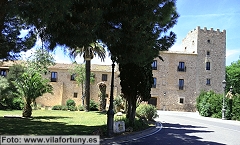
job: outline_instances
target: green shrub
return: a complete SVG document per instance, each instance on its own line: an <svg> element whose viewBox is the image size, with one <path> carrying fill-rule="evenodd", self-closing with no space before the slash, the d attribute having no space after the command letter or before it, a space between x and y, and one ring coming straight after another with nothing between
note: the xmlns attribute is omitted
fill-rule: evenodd
<svg viewBox="0 0 240 145"><path fill-rule="evenodd" d="M77 111L77 107L75 106L70 106L67 108L71 111Z"/></svg>
<svg viewBox="0 0 240 145"><path fill-rule="evenodd" d="M71 99L70 99L66 101L66 104L68 107L73 106L75 107L76 105L75 101Z"/></svg>
<svg viewBox="0 0 240 145"><path fill-rule="evenodd" d="M121 109L124 109L124 99L120 96L116 96L118 97L115 97L113 102L114 106L114 111L116 112L120 112Z"/></svg>
<svg viewBox="0 0 240 145"><path fill-rule="evenodd" d="M148 120L153 120L154 117L155 119L158 115L157 116L157 111L156 107L150 104L141 104L137 107L136 112L136 116L140 118L144 118Z"/></svg>
<svg viewBox="0 0 240 145"><path fill-rule="evenodd" d="M78 108L79 111L84 111L85 109L85 107L83 105L79 105Z"/></svg>
<svg viewBox="0 0 240 145"><path fill-rule="evenodd" d="M139 118L135 118L134 125L135 126L130 126L133 127L133 131L137 131L147 129L149 126L146 120L145 122L143 119ZM120 117L115 118L114 116L114 121L124 121L125 123L125 129L129 127L130 127L129 118L128 120L125 116L120 116L122 117Z"/></svg>
<svg viewBox="0 0 240 145"><path fill-rule="evenodd" d="M233 97L232 104L232 118L233 120L237 120L240 121L240 95L237 95Z"/></svg>
<svg viewBox="0 0 240 145"><path fill-rule="evenodd" d="M90 111L98 111L99 109L98 110L99 105L100 104L98 104L93 100L91 98L90 103L90 107L89 105Z"/></svg>
<svg viewBox="0 0 240 145"><path fill-rule="evenodd" d="M67 111L68 110L68 106L62 106L62 110Z"/></svg>
<svg viewBox="0 0 240 145"><path fill-rule="evenodd" d="M62 110L62 105L56 105L52 107L52 110Z"/></svg>
<svg viewBox="0 0 240 145"><path fill-rule="evenodd" d="M24 102L22 98L20 97L15 97L14 99L13 97L12 104L12 108L10 109L17 110L22 110L24 106Z"/></svg>

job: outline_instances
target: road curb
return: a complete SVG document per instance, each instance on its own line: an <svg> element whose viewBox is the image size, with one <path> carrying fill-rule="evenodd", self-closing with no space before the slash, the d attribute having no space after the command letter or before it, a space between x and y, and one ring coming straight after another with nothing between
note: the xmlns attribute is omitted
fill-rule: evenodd
<svg viewBox="0 0 240 145"><path fill-rule="evenodd" d="M114 137L110 138L106 138L101 140L100 143L102 145L115 144L124 143L140 139L141 138L147 137L157 133L158 132L162 129L162 125L161 122L156 122L155 126L142 131L136 132L137 133L127 135Z"/></svg>

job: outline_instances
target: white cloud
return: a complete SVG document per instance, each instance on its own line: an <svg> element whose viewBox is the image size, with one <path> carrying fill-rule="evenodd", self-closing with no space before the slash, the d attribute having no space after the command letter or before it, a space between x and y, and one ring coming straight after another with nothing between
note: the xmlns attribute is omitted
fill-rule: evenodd
<svg viewBox="0 0 240 145"><path fill-rule="evenodd" d="M227 58L233 55L240 54L240 49L234 49L232 50L226 50L226 58Z"/></svg>

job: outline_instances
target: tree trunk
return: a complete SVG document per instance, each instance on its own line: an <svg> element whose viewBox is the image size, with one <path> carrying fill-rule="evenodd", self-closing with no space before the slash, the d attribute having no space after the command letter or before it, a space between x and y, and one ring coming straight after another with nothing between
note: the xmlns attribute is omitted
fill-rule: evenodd
<svg viewBox="0 0 240 145"><path fill-rule="evenodd" d="M85 99L83 87L83 82L81 82L82 92L82 105L84 106L85 105L84 102Z"/></svg>
<svg viewBox="0 0 240 145"><path fill-rule="evenodd" d="M29 98L28 100L27 98L26 103L24 107L24 109L22 115L24 117L31 117L32 113L32 108L30 104L31 104L31 102Z"/></svg>
<svg viewBox="0 0 240 145"><path fill-rule="evenodd" d="M87 112L90 111L90 73L91 61L90 60L86 60L86 81L85 90L85 94L86 102L85 100L86 106L86 110Z"/></svg>

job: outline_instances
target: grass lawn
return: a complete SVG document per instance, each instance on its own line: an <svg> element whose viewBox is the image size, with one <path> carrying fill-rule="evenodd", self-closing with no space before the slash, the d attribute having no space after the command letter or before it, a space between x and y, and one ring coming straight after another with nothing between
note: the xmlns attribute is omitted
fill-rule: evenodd
<svg viewBox="0 0 240 145"><path fill-rule="evenodd" d="M22 115L22 110L10 111L6 111L0 110L0 124L1 122L0 134L4 135L92 135L92 132L100 128L104 132L106 132L107 117L106 113L99 112L95 111L88 112L82 111L70 111L48 110L33 110L32 115L33 118L29 119L19 118L4 118L3 115ZM145 129L149 126L138 120L135 122L137 130ZM115 119L119 118L116 115Z"/></svg>
<svg viewBox="0 0 240 145"><path fill-rule="evenodd" d="M73 111L75 112L69 111L47 110L33 110L32 115L33 119L13 118L4 118L3 115L20 115L21 117L22 112L21 110L11 111L4 111L0 110L0 121L1 123L0 134L13 135L91 135L93 131L97 130L100 127L103 131L106 130L107 119L107 115L105 113L97 112Z"/></svg>

